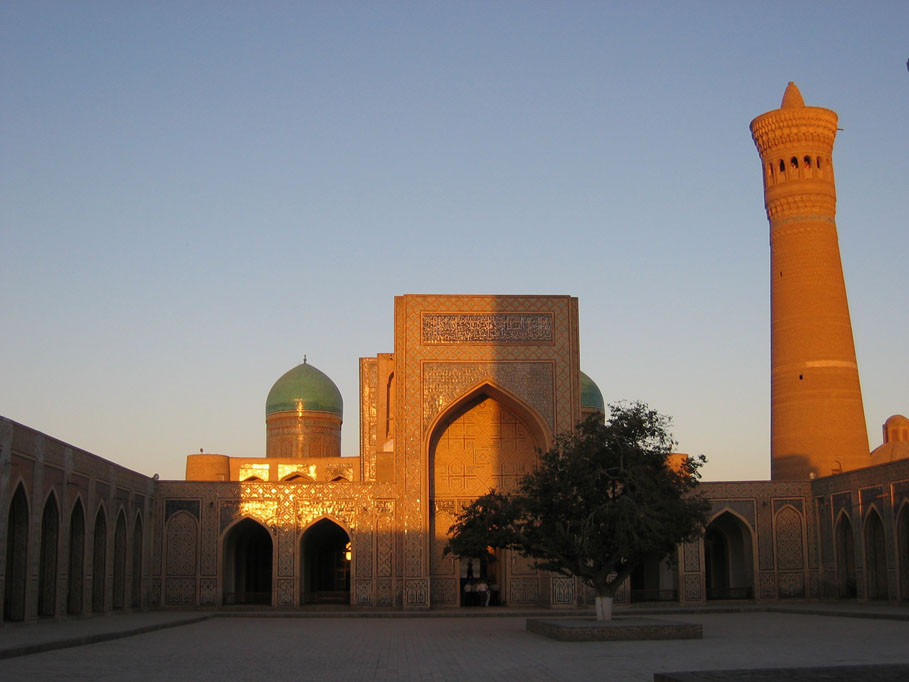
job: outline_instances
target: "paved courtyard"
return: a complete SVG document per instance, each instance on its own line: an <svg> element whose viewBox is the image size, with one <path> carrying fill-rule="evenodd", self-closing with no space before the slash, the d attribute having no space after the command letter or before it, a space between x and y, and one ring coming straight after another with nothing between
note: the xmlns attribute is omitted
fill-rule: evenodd
<svg viewBox="0 0 909 682"><path fill-rule="evenodd" d="M340 618L279 618L223 617L105 642L0 660L1 680L210 680L459 680L629 680L650 681L656 671L909 662L909 621L761 612L744 613L704 613L663 615L659 618L703 623L704 640L652 642L580 643L557 642L526 632L524 617Z"/></svg>

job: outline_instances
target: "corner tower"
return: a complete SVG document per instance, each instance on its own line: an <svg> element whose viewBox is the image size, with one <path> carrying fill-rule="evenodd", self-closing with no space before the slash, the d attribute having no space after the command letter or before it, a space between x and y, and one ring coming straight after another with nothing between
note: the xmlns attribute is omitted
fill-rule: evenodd
<svg viewBox="0 0 909 682"><path fill-rule="evenodd" d="M836 200L832 153L837 127L837 113L828 109L806 106L794 82L788 84L780 108L756 117L749 126L763 165L765 207L770 225L771 271L771 479L805 479L862 467L871 464L857 365L835 222Z"/></svg>

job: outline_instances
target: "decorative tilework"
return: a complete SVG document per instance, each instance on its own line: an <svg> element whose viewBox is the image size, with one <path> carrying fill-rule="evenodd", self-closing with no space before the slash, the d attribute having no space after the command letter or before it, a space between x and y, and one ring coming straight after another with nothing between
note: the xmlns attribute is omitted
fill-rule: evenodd
<svg viewBox="0 0 909 682"><path fill-rule="evenodd" d="M553 343L553 313L496 313L492 312L474 313L456 312L458 313L424 313L422 317L422 344L468 344L473 343L522 344Z"/></svg>
<svg viewBox="0 0 909 682"><path fill-rule="evenodd" d="M166 604L170 606L183 606L195 604L195 578L167 578L166 583Z"/></svg>
<svg viewBox="0 0 909 682"><path fill-rule="evenodd" d="M194 517L187 512L180 510L167 522L166 545L166 570L168 576L192 576L196 575L197 553L197 539L198 525ZM172 589L169 582L168 590ZM170 599L170 591L167 598Z"/></svg>
<svg viewBox="0 0 909 682"><path fill-rule="evenodd" d="M431 580L431 603L434 605L441 605L454 606L459 603L458 588L458 579L450 577L433 577Z"/></svg>
<svg viewBox="0 0 909 682"><path fill-rule="evenodd" d="M294 574L294 562L296 539L296 534L294 526L286 526L282 524L277 530L278 558L278 577L292 577Z"/></svg>
<svg viewBox="0 0 909 682"><path fill-rule="evenodd" d="M355 584L356 586L356 604L362 606L368 606L372 604L372 590L373 584L371 580L357 580Z"/></svg>
<svg viewBox="0 0 909 682"><path fill-rule="evenodd" d="M761 571L759 577L759 593L761 599L774 599L776 596L776 576L774 572L766 571Z"/></svg>
<svg viewBox="0 0 909 682"><path fill-rule="evenodd" d="M801 598L805 597L805 578L803 573L781 573L779 576L779 598Z"/></svg>
<svg viewBox="0 0 909 682"><path fill-rule="evenodd" d="M215 605L216 601L217 587L217 578L202 578L200 581L200 605L205 606Z"/></svg>
<svg viewBox="0 0 909 682"><path fill-rule="evenodd" d="M376 581L376 593L377 605L382 606L390 606L394 604L393 585L392 579L380 579Z"/></svg>
<svg viewBox="0 0 909 682"><path fill-rule="evenodd" d="M684 544L684 568L685 572L698 572L700 569L700 540Z"/></svg>
<svg viewBox="0 0 909 682"><path fill-rule="evenodd" d="M782 570L794 570L803 568L803 544L802 517L794 507L786 505L776 515L775 523L776 539L776 551L777 569Z"/></svg>
<svg viewBox="0 0 909 682"><path fill-rule="evenodd" d="M701 593L701 576L698 574L690 575L685 575L685 600L689 602L698 602L702 600Z"/></svg>
<svg viewBox="0 0 909 682"><path fill-rule="evenodd" d="M192 500L184 499L167 499L165 502L165 521L168 521L176 513L180 511L185 511L195 518L196 520L200 520L200 501L197 499Z"/></svg>
<svg viewBox="0 0 909 682"><path fill-rule="evenodd" d="M514 394L536 409L551 429L554 425L553 363L547 361L525 362L495 362L476 361L472 362L426 362L423 366L423 429L428 430L432 420L454 400L472 387L485 380L489 380Z"/></svg>
<svg viewBox="0 0 909 682"><path fill-rule="evenodd" d="M429 590L428 579L406 579L404 582L404 603L406 607L427 607L429 604Z"/></svg>
<svg viewBox="0 0 909 682"><path fill-rule="evenodd" d="M576 599L575 587L576 583L575 579L563 576L554 576L551 581L552 585L552 603L560 605L570 605L575 603Z"/></svg>
<svg viewBox="0 0 909 682"><path fill-rule="evenodd" d="M536 578L521 578L513 577L510 581L510 586L509 603L516 605L519 604L534 604L538 602L539 596L539 580Z"/></svg>
<svg viewBox="0 0 909 682"><path fill-rule="evenodd" d="M294 585L294 580L291 578L283 578L277 580L277 587L276 591L277 595L277 602L279 606L291 606L295 604Z"/></svg>

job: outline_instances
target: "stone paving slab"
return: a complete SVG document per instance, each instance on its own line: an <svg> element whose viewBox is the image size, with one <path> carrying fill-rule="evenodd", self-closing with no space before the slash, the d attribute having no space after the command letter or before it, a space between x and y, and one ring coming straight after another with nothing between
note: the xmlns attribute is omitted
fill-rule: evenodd
<svg viewBox="0 0 909 682"><path fill-rule="evenodd" d="M652 682L906 682L909 678L909 665L869 665L863 666L769 669L696 671L672 673L655 673Z"/></svg>
<svg viewBox="0 0 909 682"><path fill-rule="evenodd" d="M761 612L703 613L695 619L703 625L703 640L562 643L526 633L524 617L477 618L455 617L401 618L210 618L196 623L83 646L0 660L0 680L55 681L63 679L138 682L165 679L223 682L254 679L285 680L397 680L572 681L651 682L657 672L886 664L909 664L909 622ZM694 620L690 614L660 617L681 622Z"/></svg>
<svg viewBox="0 0 909 682"><path fill-rule="evenodd" d="M609 621L599 621L594 618L527 618L526 629L530 632L561 641L611 641L697 639L702 639L702 626L698 623L690 623L635 616L618 616Z"/></svg>

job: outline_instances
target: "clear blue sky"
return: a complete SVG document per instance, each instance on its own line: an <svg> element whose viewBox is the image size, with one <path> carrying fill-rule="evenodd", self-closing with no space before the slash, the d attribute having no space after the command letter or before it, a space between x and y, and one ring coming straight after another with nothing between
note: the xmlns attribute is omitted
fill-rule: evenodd
<svg viewBox="0 0 909 682"><path fill-rule="evenodd" d="M610 399L642 399L673 417L681 451L709 455L706 479L766 478L769 474L769 249L759 161L747 127L752 118L778 106L788 80L796 81L807 103L837 110L842 128L835 147L839 233L872 448L887 415L909 412L909 73L908 2L412 2L8 2L0 6L0 414L148 474L182 479L186 454L203 449L238 456L264 456L264 400L273 381L304 357L337 381L346 403L342 452L358 453L358 357L393 351L392 296L405 293L535 293L576 295L581 301L581 365Z"/></svg>

